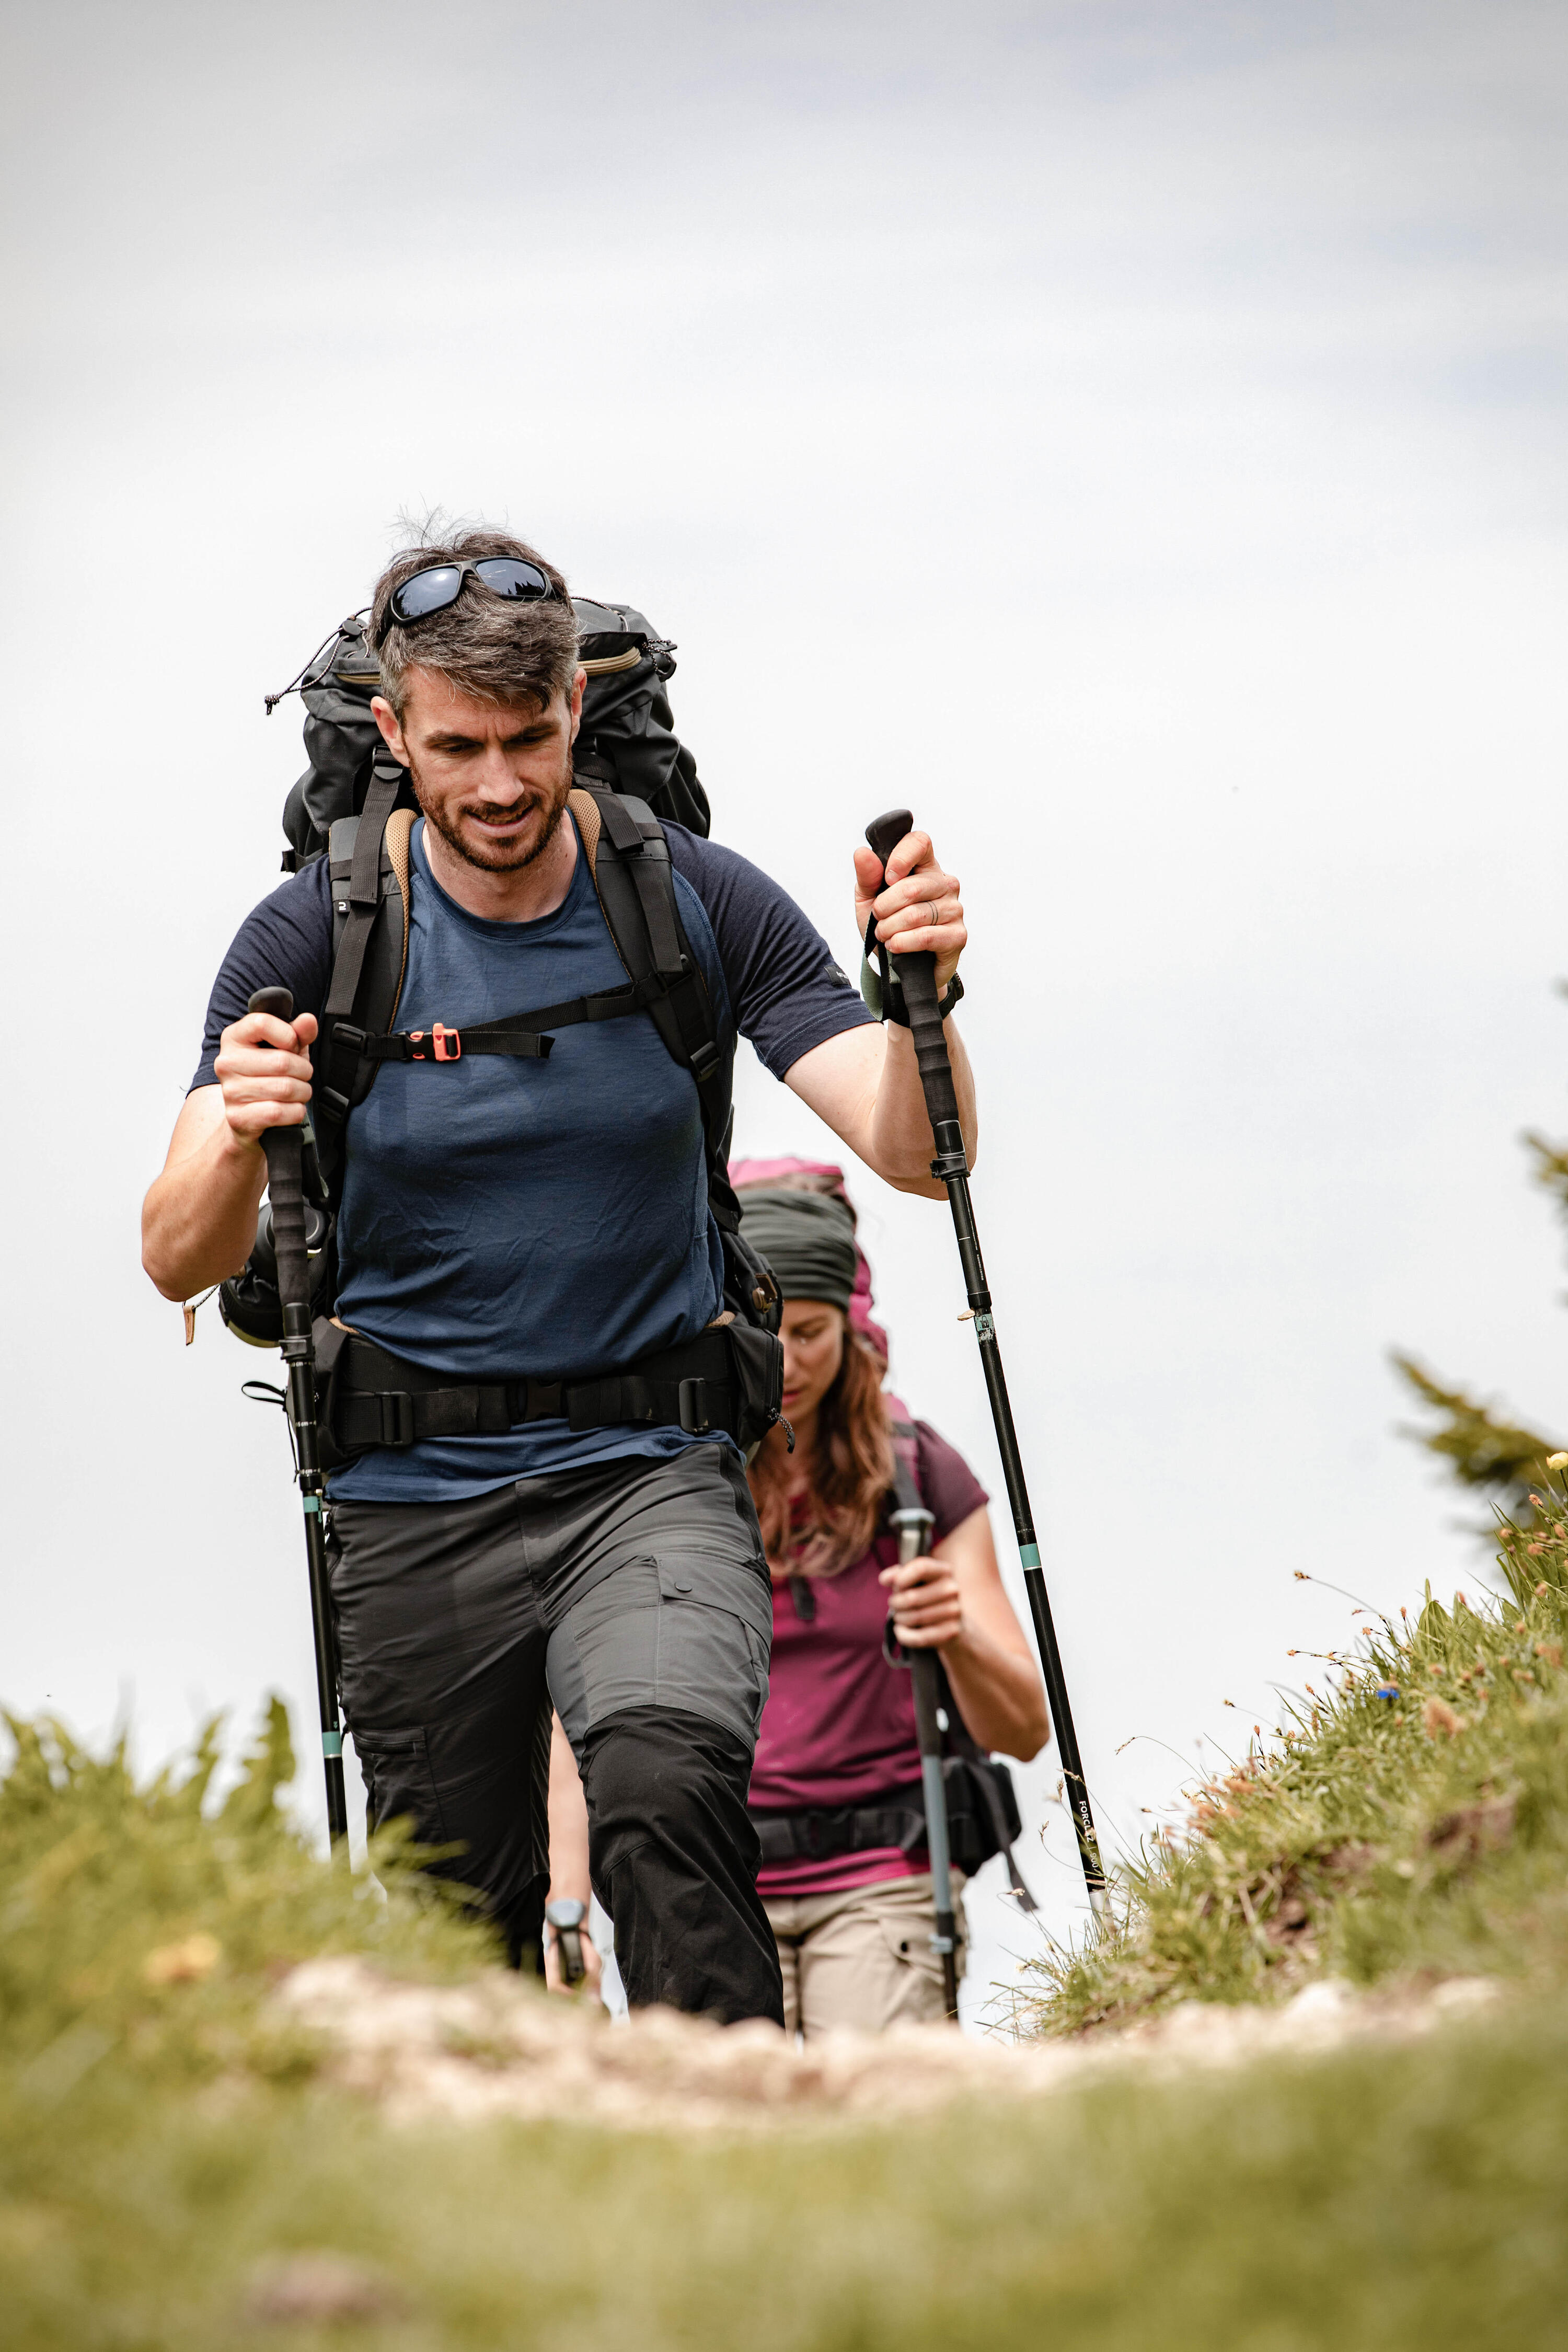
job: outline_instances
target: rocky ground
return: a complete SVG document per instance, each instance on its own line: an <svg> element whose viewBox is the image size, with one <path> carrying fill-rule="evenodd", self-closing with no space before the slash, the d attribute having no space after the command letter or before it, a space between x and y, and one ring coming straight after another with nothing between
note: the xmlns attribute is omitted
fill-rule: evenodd
<svg viewBox="0 0 1568 2352"><path fill-rule="evenodd" d="M1492 2000L1497 1988L1485 1978L1453 1979L1425 1990L1359 1994L1333 1980L1318 1980L1276 2008L1187 2002L1142 2025L1046 2043L970 2039L943 2025L906 2026L877 2037L840 2032L800 2048L763 2021L723 2030L664 2011L645 2011L616 2026L600 2011L543 1996L506 1970L490 1969L457 1987L397 1981L355 1956L312 1960L292 1970L274 1998L279 2015L321 2038L329 2078L373 2101L394 2121L558 2118L637 2129L764 2130L796 2120L885 2120L967 2095L1034 2101L1105 2072L1215 2070L1276 2056L1328 2051L1354 2040L1408 2041Z"/></svg>

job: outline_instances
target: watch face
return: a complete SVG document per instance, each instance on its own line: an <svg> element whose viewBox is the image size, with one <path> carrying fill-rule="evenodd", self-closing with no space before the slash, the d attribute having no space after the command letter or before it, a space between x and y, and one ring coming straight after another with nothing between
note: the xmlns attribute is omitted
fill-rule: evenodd
<svg viewBox="0 0 1568 2352"><path fill-rule="evenodd" d="M550 1903L546 1907L545 1916L549 1924L558 1928L574 1928L579 1927L587 1916L587 1906L576 1898L562 1898Z"/></svg>

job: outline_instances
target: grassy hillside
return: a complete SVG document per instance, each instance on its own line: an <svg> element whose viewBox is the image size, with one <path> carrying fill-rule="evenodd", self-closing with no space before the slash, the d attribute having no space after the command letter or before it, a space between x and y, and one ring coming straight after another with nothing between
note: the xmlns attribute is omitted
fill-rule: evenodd
<svg viewBox="0 0 1568 2352"><path fill-rule="evenodd" d="M394 1971L456 1978L487 1955L483 1938L380 1856L385 1895L305 1853L275 1802L291 1759L276 1705L233 1795L215 1808L211 1734L188 1770L137 1788L119 1754L94 1760L44 1727L16 1726L16 1759L0 1791L0 2303L8 2352L183 2352L268 2344L603 2352L969 2352L1048 2343L1055 2352L1306 2352L1568 2343L1568 2020L1560 1999L1568 1906L1568 1693L1560 1666L1568 1542L1555 1502L1514 1569L1521 1608L1426 1612L1381 1644L1277 1751L1205 1795L1194 1843L1153 1858L1133 1889L1131 1925L1114 1944L1062 1963L1047 2031L1160 2007L1187 1993L1254 2000L1327 1968L1362 1979L1478 1969L1516 1979L1519 1998L1426 2041L1175 2081L1121 2074L1020 2109L953 2108L933 2124L791 2126L742 2144L542 2125L394 2127L327 2084L311 2044L268 2020L268 1991L295 1958L321 1950L362 1951ZM303 2248L357 2263L362 2315L329 2328L268 2314L268 2265Z"/></svg>
<svg viewBox="0 0 1568 2352"><path fill-rule="evenodd" d="M1322 1675L1310 1709L1199 1793L1187 1836L1154 1849L1123 1876L1125 1927L1082 1952L1043 1961L1032 2022L1049 2033L1133 2020L1188 1998L1226 2001L1268 2000L1323 1972L1365 1986L1395 1977L1484 1973L1547 1990L1568 1977L1568 1522L1557 1486L1534 1489L1529 1525L1504 1527L1499 1559L1508 1592L1444 1606L1431 1597L1415 1619L1379 1622Z"/></svg>

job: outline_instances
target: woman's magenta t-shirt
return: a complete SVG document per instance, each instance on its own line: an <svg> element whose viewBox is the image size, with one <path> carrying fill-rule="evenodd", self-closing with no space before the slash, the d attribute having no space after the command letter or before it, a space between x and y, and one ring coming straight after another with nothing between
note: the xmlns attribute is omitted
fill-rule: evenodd
<svg viewBox="0 0 1568 2352"><path fill-rule="evenodd" d="M899 1558L897 1536L884 1531L860 1559L837 1575L809 1580L816 1613L811 1623L798 1617L789 1582L774 1582L770 1694L760 1728L749 1802L756 1811L778 1812L860 1806L920 1780L921 1766L910 1673L887 1664L882 1646L889 1598L878 1577ZM872 1882L915 1874L925 1862L891 1847L763 1866L757 1885L763 1900L834 1892ZM917 1483L935 1522L932 1542L939 1542L989 1499L961 1455L924 1423L917 1423Z"/></svg>

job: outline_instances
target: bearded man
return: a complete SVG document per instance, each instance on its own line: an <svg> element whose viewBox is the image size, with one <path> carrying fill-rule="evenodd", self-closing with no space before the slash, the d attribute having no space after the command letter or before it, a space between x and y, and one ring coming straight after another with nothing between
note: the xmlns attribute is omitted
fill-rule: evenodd
<svg viewBox="0 0 1568 2352"><path fill-rule="evenodd" d="M776 1948L754 1885L760 1853L745 1801L772 1636L770 1583L736 1432L644 1420L584 1427L537 1408L541 1384L604 1378L697 1339L722 1316L722 1253L711 1213L699 1088L644 1013L563 1028L547 1057L388 1062L346 1118L337 1232L337 1320L407 1365L536 1402L513 1426L362 1446L329 1479L329 1553L343 1704L376 1820L410 1817L420 1843L460 1849L445 1865L491 1914L515 1958L540 1936L548 1866L545 1810L552 1699L575 1752L588 1804L591 1883L609 1914L627 1999L733 2019L783 2016ZM369 634L382 669L375 719L418 801L409 847L409 925L399 1013L414 1035L625 988L569 793L584 680L563 577L533 549L500 532L473 531L400 553L375 585ZM265 1177L264 1132L306 1119L334 950L330 861L318 859L246 918L216 976L196 1073L143 1214L143 1264L163 1295L179 1301L234 1273L249 1256ZM800 908L745 858L667 824L678 910L715 1013L725 1090L737 1035L870 1167L900 1190L942 1199L929 1167L932 1140L908 1029L877 1025ZM945 988L966 938L959 890L922 833L910 833L886 864L855 850L857 915L895 953L931 949ZM965 1055L950 1024L950 1048L972 1152L974 1102ZM289 1023L245 1008L268 986L292 992Z"/></svg>

